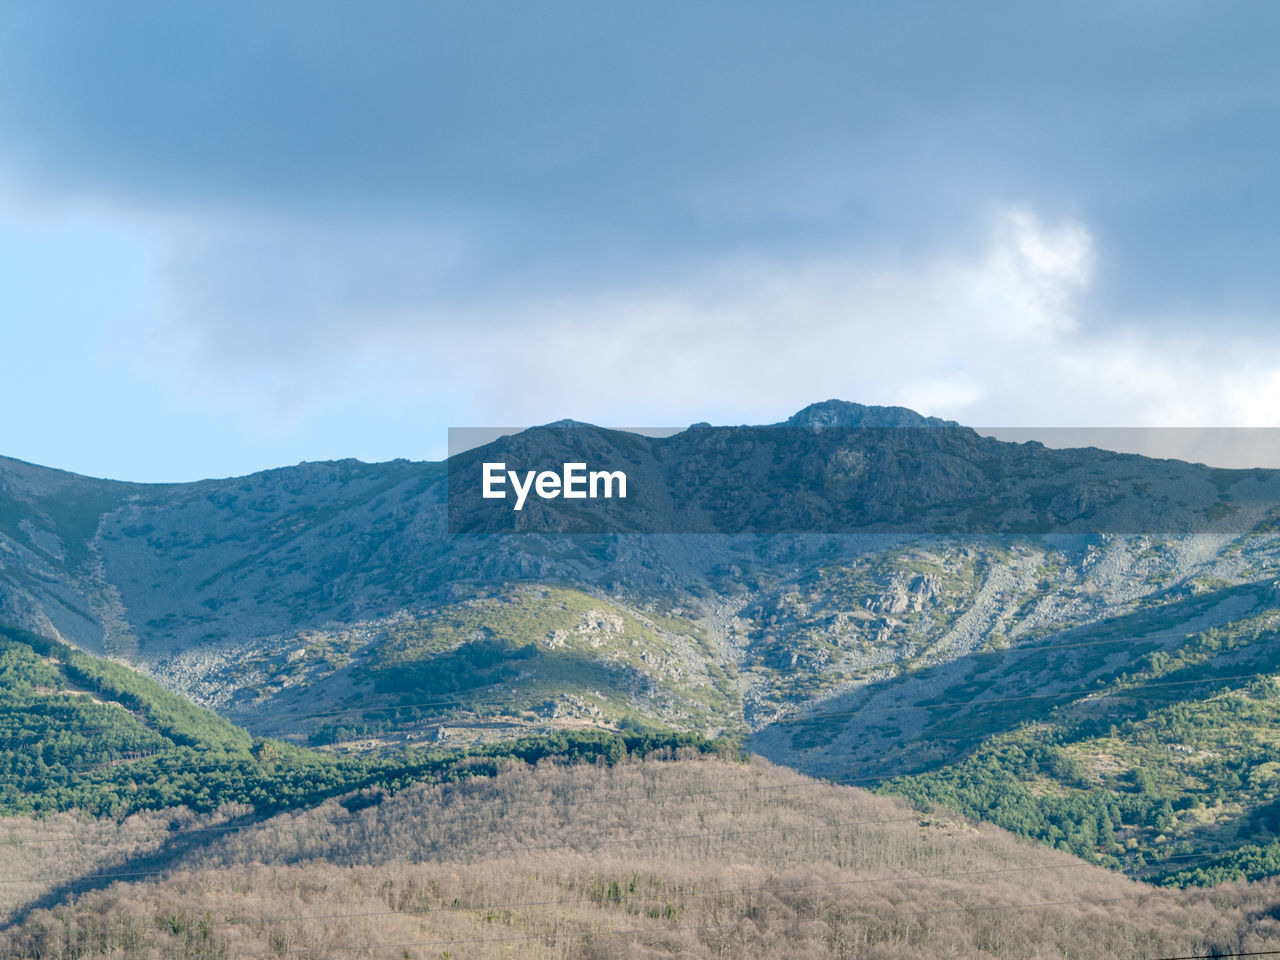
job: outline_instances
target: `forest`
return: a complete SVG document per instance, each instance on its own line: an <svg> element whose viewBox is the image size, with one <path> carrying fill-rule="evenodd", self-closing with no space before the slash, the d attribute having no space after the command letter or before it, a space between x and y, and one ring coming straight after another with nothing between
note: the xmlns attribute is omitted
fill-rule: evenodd
<svg viewBox="0 0 1280 960"><path fill-rule="evenodd" d="M35 960L97 960L112 957L192 958L343 957L379 958L702 958L831 957L922 960L945 956L1020 958L1166 958L1280 949L1276 881L1185 889L1157 888L942 809L923 811L903 800L821 783L766 763L719 758L687 749L614 762L502 761L495 773L447 783L420 783L392 793L374 789L252 823L185 814L181 826L144 812L116 824L65 814L7 820L10 926L0 936L0 954ZM175 827L200 840L185 850L173 842ZM66 864L92 863L77 887Z"/></svg>

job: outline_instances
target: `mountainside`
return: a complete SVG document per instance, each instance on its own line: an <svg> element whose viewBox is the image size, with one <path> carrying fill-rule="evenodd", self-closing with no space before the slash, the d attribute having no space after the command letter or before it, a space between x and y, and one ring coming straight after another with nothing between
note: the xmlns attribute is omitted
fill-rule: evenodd
<svg viewBox="0 0 1280 960"><path fill-rule="evenodd" d="M936 801L1145 875L1224 855L1245 842L1267 851L1277 828L1271 759L1273 635L1280 612L1280 478L1274 470L1227 470L1101 451L1003 443L910 411L828 401L770 427L697 427L658 439L567 422L534 429L436 463L309 463L239 478L166 485L114 484L0 459L0 620L125 661L257 734L328 748L472 742L596 726L635 732L657 727L747 736L752 749L811 774L862 781ZM628 500L532 502L524 512L478 497L480 462L557 465L572 459L627 468Z"/></svg>
<svg viewBox="0 0 1280 960"><path fill-rule="evenodd" d="M1044 849L946 812L922 813L901 800L812 781L768 764L685 759L611 765L513 765L457 783L412 786L391 795L369 791L244 826L203 819L188 832L206 831L201 846L162 857L154 851L156 824L139 818L119 825L11 820L6 824L15 856L8 879L30 879L27 895L48 904L41 891L78 870L116 882L47 907L22 909L0 936L0 953L13 958L286 956L615 958L934 957L1119 958L1185 957L1280 949L1275 881L1210 891L1153 889L1059 851ZM28 857L42 846L62 867ZM115 855L86 869L85 853Z"/></svg>

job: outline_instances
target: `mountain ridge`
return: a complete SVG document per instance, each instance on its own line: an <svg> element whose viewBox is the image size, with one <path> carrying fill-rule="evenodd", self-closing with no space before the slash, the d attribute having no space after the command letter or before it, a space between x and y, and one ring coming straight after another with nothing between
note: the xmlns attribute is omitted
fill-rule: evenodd
<svg viewBox="0 0 1280 960"><path fill-rule="evenodd" d="M1087 448L1064 451L982 437L969 428L906 411L825 400L774 426L699 426L661 439L585 425L538 427L443 461L318 461L222 480L160 485L117 484L0 460L0 619L126 662L253 732L329 749L371 749L443 742L463 744L590 727L619 731L658 728L746 737L754 749L804 771L832 776L855 768L912 795L941 797L1052 843L1099 836L1096 853L1141 869L1113 846L1133 840L1147 857L1160 849L1156 821L1172 826L1173 843L1214 844L1232 830L1267 843L1271 789L1265 777L1215 826L1161 813L1164 801L1189 802L1229 775L1210 763L1207 785L1139 745L1156 723L1125 709L1133 676L1157 676L1168 667L1147 662L1159 653L1198 679L1152 716L1191 712L1205 723L1182 745L1211 753L1222 749L1223 697L1264 716L1271 706L1223 681L1218 662L1235 657L1264 679L1275 665L1238 638L1268 632L1280 562L1280 515L1266 499L1278 489L1275 471L1227 470ZM662 487L634 501L642 519L692 518L689 529L562 535L554 523L536 532L451 534L450 474L490 457L520 463L618 462ZM989 809L959 786L964 777L1007 778L1062 795L1057 824ZM1082 688L1097 681L1126 732L1115 745L1047 713L995 707L1011 696L1078 712ZM1154 786L1102 817L1093 799L1098 790L1128 791L1138 759L1157 770ZM1027 729L1050 730L1061 742L1027 753ZM764 489L742 525L735 490ZM1166 531L1134 521L1165 512L1184 527ZM1055 653L1062 644L1100 651L1101 660ZM1230 650L1206 653L1213 630L1232 638ZM578 509L567 521L606 517Z"/></svg>

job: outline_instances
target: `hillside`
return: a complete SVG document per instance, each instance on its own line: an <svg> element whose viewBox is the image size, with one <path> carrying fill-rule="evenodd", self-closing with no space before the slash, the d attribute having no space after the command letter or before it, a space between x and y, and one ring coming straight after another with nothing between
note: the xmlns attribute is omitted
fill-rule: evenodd
<svg viewBox="0 0 1280 960"><path fill-rule="evenodd" d="M564 648L537 672L577 680L548 711L573 723L635 715L650 722L704 727L709 705L721 728L757 728L819 697L911 658L944 659L987 643L1096 620L1151 594L1200 582L1258 579L1274 567L1269 509L1280 500L1280 481L1267 471L1228 471L1091 450L1059 451L986 439L963 427L905 411L830 402L815 405L776 427L698 427L661 439L570 424L527 431L443 463L309 463L240 478L165 485L117 484L0 459L0 619L99 653L123 657L175 689L263 733L275 718L338 710L384 693L388 667L406 662L405 633L436 634L420 651L505 662L493 675L522 675L516 662L557 633L583 638L593 629L563 612L599 613L596 623L635 622L658 646L631 630ZM449 526L478 529L493 518L473 513L465 484L445 508L449 471L464 471L479 457L564 457L614 457L636 471L626 513L605 517L622 535L449 536ZM440 624L476 619L468 605L513 597L523 616L477 625L471 637ZM457 699L505 699L487 683ZM408 702L440 699L428 684ZM318 725L303 721L300 736L324 736ZM1108 542L1118 538L1136 545L1128 555ZM511 649L464 649L493 640ZM708 661L726 674L707 675Z"/></svg>
<svg viewBox="0 0 1280 960"><path fill-rule="evenodd" d="M361 764L352 751L459 748L600 728L640 736L653 729L748 737L751 749L796 769L934 800L1142 876L1218 877L1261 874L1275 856L1271 678L1280 672L1269 651L1280 606L1280 480L1274 471L1226 470L1086 448L1060 451L987 439L964 427L903 411L827 401L769 427L696 427L666 438L645 437L566 422L523 432L441 463L308 463L240 478L165 485L116 484L0 460L0 621L131 663L163 686L317 764ZM450 480L489 456L514 462L571 457L628 464L637 494L618 530L617 501L531 509L524 533L464 492L445 502ZM1254 858L1239 870L1218 861L1242 850Z"/></svg>
<svg viewBox="0 0 1280 960"><path fill-rule="evenodd" d="M765 764L655 760L612 766L522 766L455 785L418 787L323 805L244 829L222 830L211 823L207 844L192 854L51 909L28 910L0 938L0 950L12 958L97 958L121 951L138 956L360 955L370 957L804 957L927 958L950 956L1150 958L1280 948L1274 884L1221 888L1214 892L1158 890L944 812L923 814L898 800L821 784ZM80 824L78 834L127 845L131 834ZM10 821L17 845L42 838L35 824ZM127 866L95 871L128 874Z"/></svg>
<svg viewBox="0 0 1280 960"><path fill-rule="evenodd" d="M0 816L28 813L44 815L73 810L116 819L141 811L185 807L202 814L240 805L256 816L307 807L360 787L395 788L409 783L466 777L469 770L508 759L532 762L544 757L613 760L622 755L678 746L720 749L696 736L649 729L622 736L589 729L547 737L510 738L471 750L449 747L337 754L256 738L214 713L193 704L129 668L27 632L0 626Z"/></svg>
<svg viewBox="0 0 1280 960"><path fill-rule="evenodd" d="M1150 600L1140 610L1010 647L976 650L942 664L923 666L831 700L801 718L764 729L754 739L753 748L798 768L838 778L856 770L860 779L926 802L938 802L1145 877L1187 868L1189 860L1226 854L1245 843L1272 843L1280 826L1274 811L1277 795L1275 748L1280 729L1280 642L1280 589L1267 582Z"/></svg>

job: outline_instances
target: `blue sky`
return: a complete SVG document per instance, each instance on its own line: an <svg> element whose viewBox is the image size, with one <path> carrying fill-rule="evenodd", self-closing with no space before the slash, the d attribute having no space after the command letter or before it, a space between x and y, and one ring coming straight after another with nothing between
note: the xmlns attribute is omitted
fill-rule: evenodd
<svg viewBox="0 0 1280 960"><path fill-rule="evenodd" d="M96 475L155 481L227 475L309 459L443 456L447 427L536 423L567 417L609 424L775 421L826 397L904 405L968 423L1013 426L1279 426L1280 190L1280 61L1272 53L1280 12L1265 3L1024 4L478 3L9 4L0 9L0 245L1 453Z"/></svg>

